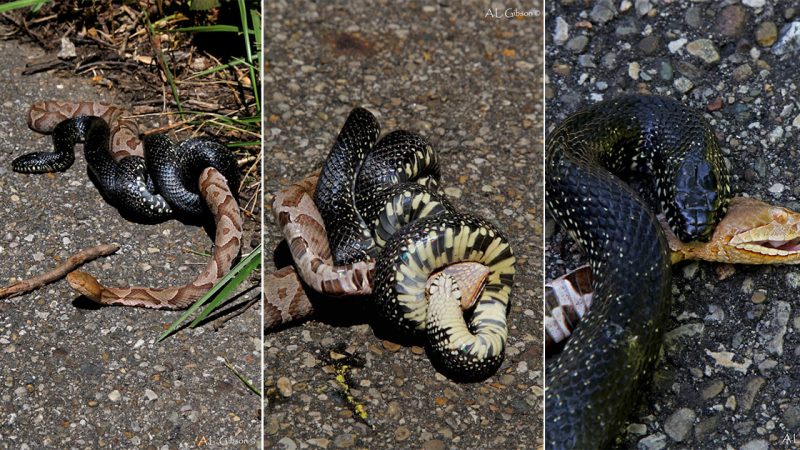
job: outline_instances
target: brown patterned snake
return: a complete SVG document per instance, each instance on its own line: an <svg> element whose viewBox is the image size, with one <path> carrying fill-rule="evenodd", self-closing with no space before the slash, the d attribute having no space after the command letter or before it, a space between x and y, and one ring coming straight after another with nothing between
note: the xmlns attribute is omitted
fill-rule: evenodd
<svg viewBox="0 0 800 450"><path fill-rule="evenodd" d="M214 283L229 271L240 250L243 222L242 216L236 199L228 184L228 180L216 169L207 166L202 172L198 180L200 195L213 216L216 229L213 253L205 268L193 281L181 286L162 288L138 287L104 287L90 274L79 271L70 272L67 279L72 288L98 304L144 307L162 309L181 309L186 307L212 287ZM142 157L146 150L140 139L137 124L126 117L127 113L118 107L101 102L62 102L49 101L33 104L28 111L28 125L32 130L49 135L64 121L79 120L83 116L94 116L102 118L110 129L108 149L113 159L119 161L131 156Z"/></svg>
<svg viewBox="0 0 800 450"><path fill-rule="evenodd" d="M372 293L375 261L371 260L338 266L334 265L322 218L313 201L312 196L318 180L319 170L278 192L273 200L273 213L282 231L296 266L288 266L266 275L264 282L264 317L266 330L310 317L313 313L313 306L304 289L302 279L315 292L331 296L368 295ZM444 270L457 279L462 291L462 309L468 309L476 300L486 274L485 265L474 263L462 263L449 266Z"/></svg>
<svg viewBox="0 0 800 450"><path fill-rule="evenodd" d="M662 227L665 231L671 252L671 263L676 264L682 261L696 260L732 264L800 264L800 214L785 208L771 205L757 199L742 197L733 197L730 202L727 214L717 226L709 242L682 242L671 230L668 224L662 221ZM588 266L582 266L546 284L546 312L545 323L547 351L555 350L556 346L568 339L574 328L591 306L592 296L592 273Z"/></svg>

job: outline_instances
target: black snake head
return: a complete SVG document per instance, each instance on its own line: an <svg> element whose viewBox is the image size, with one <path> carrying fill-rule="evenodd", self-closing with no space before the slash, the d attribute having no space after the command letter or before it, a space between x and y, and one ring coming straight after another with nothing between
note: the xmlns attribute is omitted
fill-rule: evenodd
<svg viewBox="0 0 800 450"><path fill-rule="evenodd" d="M719 177L714 165L700 155L694 153L688 155L678 169L675 177L674 199L675 209L671 225L682 241L706 241L711 235L717 223L721 219L723 212L723 204L719 191Z"/></svg>

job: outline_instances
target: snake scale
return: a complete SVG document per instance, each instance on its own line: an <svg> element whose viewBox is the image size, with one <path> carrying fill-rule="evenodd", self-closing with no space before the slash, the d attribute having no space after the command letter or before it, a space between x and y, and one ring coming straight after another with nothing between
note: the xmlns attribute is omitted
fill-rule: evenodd
<svg viewBox="0 0 800 450"><path fill-rule="evenodd" d="M571 115L555 128L546 141L546 204L555 221L574 238L588 258L593 275L591 308L560 355L547 361L546 422L547 448L605 448L610 445L636 401L643 382L648 378L658 356L671 299L670 247L655 215L639 194L618 177L636 175L653 181L646 186L677 235L685 241L707 238L725 211L730 193L728 175L712 130L702 115L668 98L642 95L631 95L595 104Z"/></svg>
<svg viewBox="0 0 800 450"><path fill-rule="evenodd" d="M88 166L103 196L125 216L147 222L178 218L199 221L213 219L216 231L212 256L202 272L186 285L164 288L134 287L105 287L87 272L74 271L66 278L73 288L95 302L106 305L119 305L166 309L184 309L204 293L231 268L240 251L243 222L235 193L238 186L238 169L233 155L218 142L207 138L193 138L175 145L163 135L151 135L140 141L138 127L120 107L99 102L66 102L48 101L33 104L28 111L27 123L33 131L53 136L55 152L35 152L20 156L12 162L13 170L24 173L41 173L67 170L74 161L73 147L78 143L83 143Z"/></svg>
<svg viewBox="0 0 800 450"><path fill-rule="evenodd" d="M515 259L507 240L497 228L483 219L456 211L440 192L438 156L424 138L414 133L398 129L377 140L381 130L374 116L364 108L355 108L348 116L321 171L281 191L275 196L273 211L291 252L296 269L283 268L265 279L265 310L268 329L308 315L314 309L301 287L301 280L315 291L327 295L371 295L377 311L385 323L400 333L426 336L431 359L443 373L454 378L469 380L485 379L496 371L502 361L507 333L508 304L515 271ZM465 322L463 310L469 310L469 321Z"/></svg>

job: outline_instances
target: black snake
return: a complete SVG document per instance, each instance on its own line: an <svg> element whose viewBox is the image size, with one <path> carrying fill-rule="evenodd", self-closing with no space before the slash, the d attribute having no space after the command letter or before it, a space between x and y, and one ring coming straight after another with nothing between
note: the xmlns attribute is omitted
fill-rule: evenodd
<svg viewBox="0 0 800 450"><path fill-rule="evenodd" d="M730 195L729 178L713 132L703 116L671 99L656 96L632 95L592 105L569 116L548 137L546 144L546 204L557 223L575 239L589 259L593 275L593 306L561 354L547 362L546 421L547 448L603 448L610 445L636 401L643 381L648 378L657 358L671 302L671 277L669 247L655 215L638 194L617 176L637 175L651 179L651 183L645 183L674 230L684 241L707 238L725 210Z"/></svg>
<svg viewBox="0 0 800 450"><path fill-rule="evenodd" d="M239 178L238 167L232 153L216 140L208 138L192 138L175 144L167 136L159 134L147 135L144 140L144 156L126 154L117 160L111 149L111 128L103 117L83 115L62 120L51 131L54 146L54 152L33 152L18 157L12 163L13 170L22 173L41 173L65 171L74 163L74 146L83 142L87 166L94 177L103 196L126 217L147 221L162 221L176 217L195 218L203 215L207 210L201 198L197 181L200 174L206 167L213 167L227 179L232 192L237 192Z"/></svg>
<svg viewBox="0 0 800 450"><path fill-rule="evenodd" d="M515 271L515 259L507 240L497 228L483 219L456 211L438 190L439 171L437 155L423 137L407 131L395 131L378 140L380 130L376 118L366 109L356 108L350 114L336 140L318 179L315 175L279 193L274 202L275 215L283 230L299 272L307 284L328 295L372 294L378 310L385 323L402 333L427 335L431 358L445 375L464 380L484 379L494 373L502 362L507 334L508 303ZM282 270L267 277L265 305L268 326L283 323L308 313L310 309L292 270ZM460 280L464 266L480 266L485 284L466 324L459 300L469 296Z"/></svg>

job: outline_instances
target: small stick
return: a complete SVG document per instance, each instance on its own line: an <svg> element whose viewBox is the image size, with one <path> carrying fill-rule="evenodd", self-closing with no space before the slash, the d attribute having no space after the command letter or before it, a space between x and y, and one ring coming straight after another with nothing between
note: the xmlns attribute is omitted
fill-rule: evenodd
<svg viewBox="0 0 800 450"><path fill-rule="evenodd" d="M85 263L102 256L107 256L116 252L120 247L116 244L104 244L81 250L68 258L52 270L43 274L35 276L26 280L19 281L5 287L0 288L0 298L8 298L24 294L50 283L55 282Z"/></svg>

